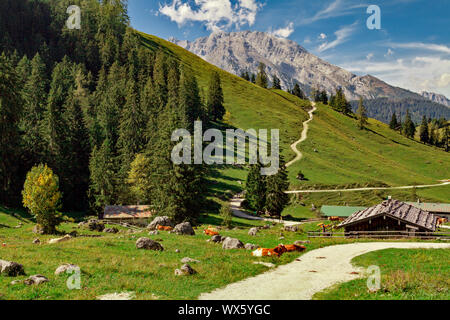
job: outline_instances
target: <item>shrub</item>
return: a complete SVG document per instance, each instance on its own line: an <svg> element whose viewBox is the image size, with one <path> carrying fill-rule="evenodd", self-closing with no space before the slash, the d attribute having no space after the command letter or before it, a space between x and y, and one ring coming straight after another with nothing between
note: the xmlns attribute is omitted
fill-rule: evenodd
<svg viewBox="0 0 450 320"><path fill-rule="evenodd" d="M40 165L34 167L28 172L22 193L24 207L28 208L35 218L36 218L37 224L41 226L45 234L52 234L56 232L56 227L61 223L62 219L61 214L57 212L61 207L61 193L59 190L59 179L47 165L40 164Z"/></svg>
<svg viewBox="0 0 450 320"><path fill-rule="evenodd" d="M223 204L220 210L220 215L223 219L223 220L222 224L228 228L231 228L232 224L232 211L230 206L227 202L227 204Z"/></svg>

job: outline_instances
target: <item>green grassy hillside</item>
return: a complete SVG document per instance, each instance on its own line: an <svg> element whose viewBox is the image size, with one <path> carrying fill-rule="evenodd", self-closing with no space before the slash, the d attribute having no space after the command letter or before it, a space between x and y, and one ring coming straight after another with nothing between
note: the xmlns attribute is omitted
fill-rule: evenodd
<svg viewBox="0 0 450 320"><path fill-rule="evenodd" d="M308 185L384 184L391 185L434 183L438 180L447 178L450 171L450 154L406 138L391 130L385 124L371 119L367 130L357 130L355 120L338 113L323 105L318 105L314 120L311 124L307 141L299 146L304 155L304 159L289 168L292 187ZM161 49L195 72L201 87L206 90L210 75L213 70L219 71L222 79L227 113L226 122L232 126L245 129L250 128L280 129L281 145L287 161L293 158L294 154L290 149L290 144L299 138L303 123L308 117L305 110L311 107L309 103L280 90L266 90L217 68L195 55L172 43L151 35L141 34L144 38L144 44L153 51ZM295 178L299 170L304 172L309 181L299 182Z"/></svg>

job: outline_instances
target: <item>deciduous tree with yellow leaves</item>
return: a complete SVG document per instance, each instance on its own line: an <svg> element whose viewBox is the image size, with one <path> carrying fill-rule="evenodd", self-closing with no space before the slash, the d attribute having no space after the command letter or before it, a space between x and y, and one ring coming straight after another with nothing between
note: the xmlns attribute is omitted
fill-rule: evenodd
<svg viewBox="0 0 450 320"><path fill-rule="evenodd" d="M22 193L24 207L28 208L35 217L38 225L40 226L45 234L53 234L56 232L56 228L62 220L61 215L58 211L61 207L61 201L62 195L59 189L59 179L47 165L40 164L40 165L34 167L28 172Z"/></svg>

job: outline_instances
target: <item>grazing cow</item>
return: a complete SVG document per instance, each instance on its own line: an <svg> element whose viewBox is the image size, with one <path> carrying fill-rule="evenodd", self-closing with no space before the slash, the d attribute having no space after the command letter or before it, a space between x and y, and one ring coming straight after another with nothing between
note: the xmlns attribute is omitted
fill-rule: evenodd
<svg viewBox="0 0 450 320"><path fill-rule="evenodd" d="M298 245L292 244L294 245L284 245L285 249L286 247L287 252L301 252L307 249L306 248L306 247L302 245Z"/></svg>
<svg viewBox="0 0 450 320"><path fill-rule="evenodd" d="M437 226L440 226L448 222L448 219L446 218L438 218L437 222Z"/></svg>
<svg viewBox="0 0 450 320"><path fill-rule="evenodd" d="M158 225L157 228L159 231L172 231L173 229L173 227L168 226L164 226Z"/></svg>
<svg viewBox="0 0 450 320"><path fill-rule="evenodd" d="M345 220L345 219L340 217L334 216L333 217L329 217L328 220L332 222L340 222Z"/></svg>
<svg viewBox="0 0 450 320"><path fill-rule="evenodd" d="M205 229L204 232L206 235L211 236L219 235L219 232L211 230L212 229Z"/></svg>
<svg viewBox="0 0 450 320"><path fill-rule="evenodd" d="M274 256L279 257L284 253L288 251L284 245L278 245L278 246L272 249L263 248L259 248L252 252L252 256L259 257L270 256Z"/></svg>

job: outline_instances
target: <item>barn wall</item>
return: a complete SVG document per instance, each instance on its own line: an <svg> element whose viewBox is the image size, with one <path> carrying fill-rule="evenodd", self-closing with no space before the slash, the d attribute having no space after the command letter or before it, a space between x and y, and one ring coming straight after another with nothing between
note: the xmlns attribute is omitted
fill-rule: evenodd
<svg viewBox="0 0 450 320"><path fill-rule="evenodd" d="M355 231L407 231L406 224L398 221L389 217L383 218L385 217L376 217L378 218L371 219L369 224L369 221L364 221L351 226L346 227L345 230L346 232Z"/></svg>

